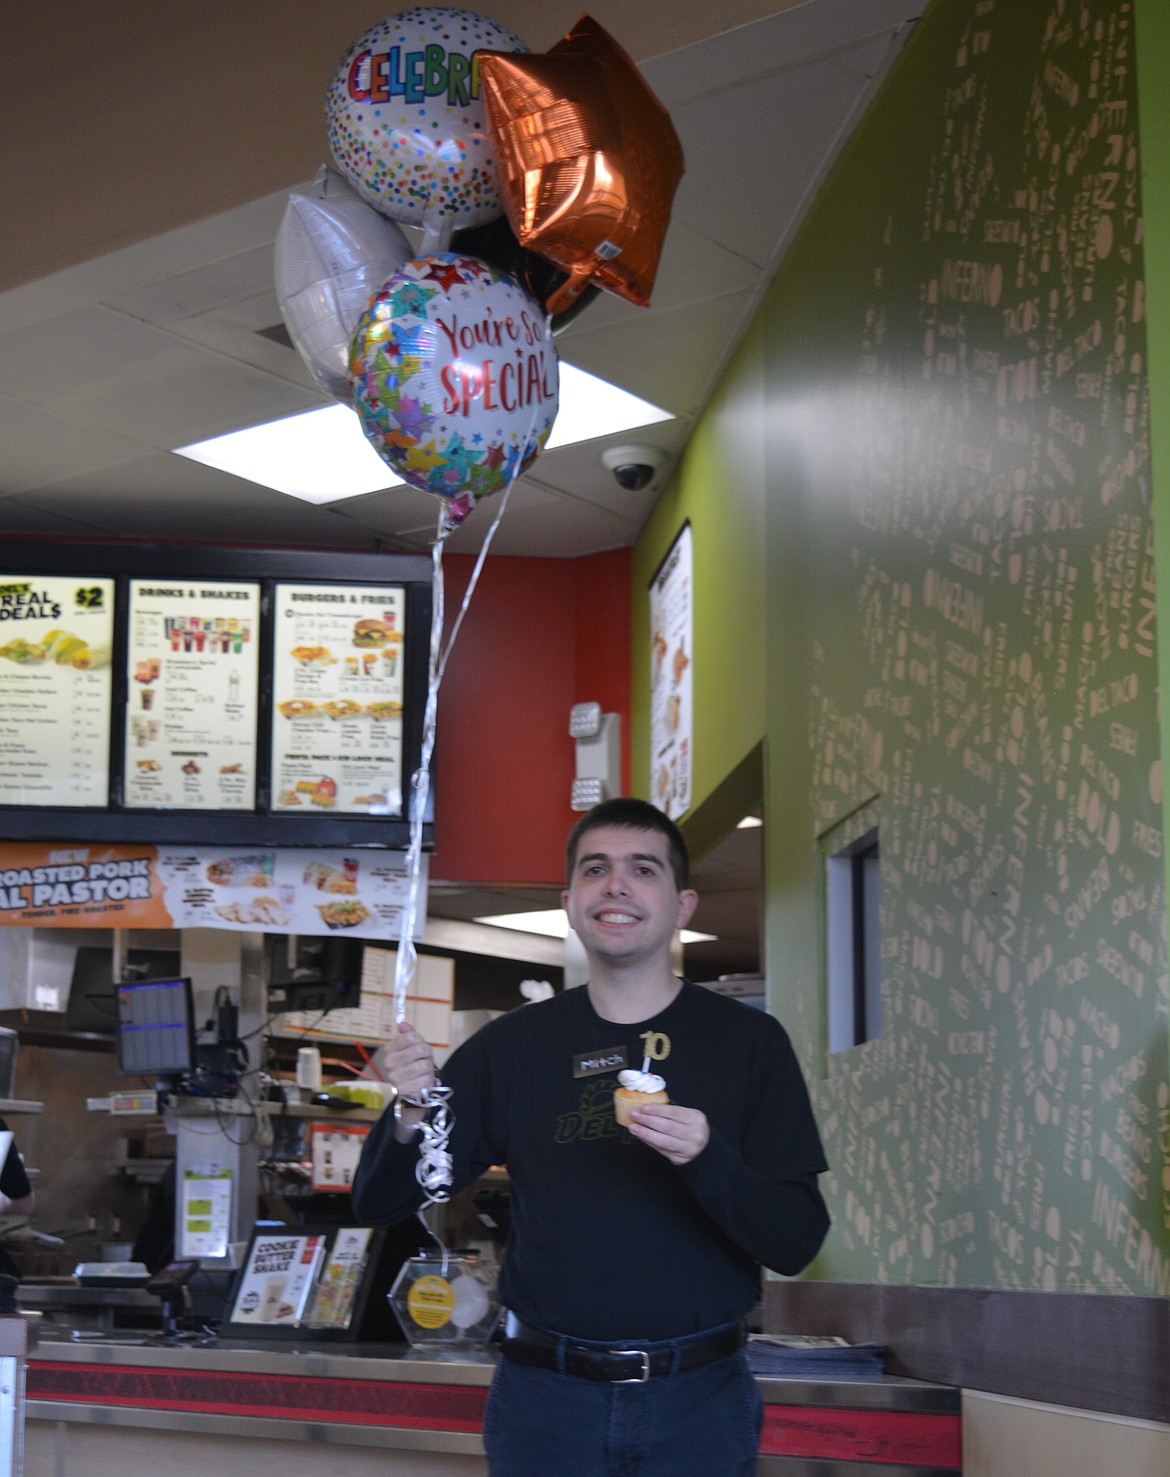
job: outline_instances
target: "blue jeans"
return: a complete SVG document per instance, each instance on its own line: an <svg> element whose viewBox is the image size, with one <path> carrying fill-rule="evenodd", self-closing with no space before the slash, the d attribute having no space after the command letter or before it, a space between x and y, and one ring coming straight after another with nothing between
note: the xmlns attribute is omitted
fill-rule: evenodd
<svg viewBox="0 0 1170 1477"><path fill-rule="evenodd" d="M674 1375L656 1376L640 1384L612 1384L500 1360L486 1405L483 1435L491 1477L754 1477L763 1413L761 1396L743 1351Z"/></svg>

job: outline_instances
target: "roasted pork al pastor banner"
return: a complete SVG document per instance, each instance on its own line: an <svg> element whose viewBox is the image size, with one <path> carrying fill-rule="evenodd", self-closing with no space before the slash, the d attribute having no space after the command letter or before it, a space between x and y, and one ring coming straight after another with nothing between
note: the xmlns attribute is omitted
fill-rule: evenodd
<svg viewBox="0 0 1170 1477"><path fill-rule="evenodd" d="M231 930L320 935L336 933L375 939L397 938L410 887L403 853L362 848L349 852L307 849L227 849L142 845L76 845L21 843L0 845L0 926L168 928L207 927ZM415 931L420 935L426 919L418 918Z"/></svg>

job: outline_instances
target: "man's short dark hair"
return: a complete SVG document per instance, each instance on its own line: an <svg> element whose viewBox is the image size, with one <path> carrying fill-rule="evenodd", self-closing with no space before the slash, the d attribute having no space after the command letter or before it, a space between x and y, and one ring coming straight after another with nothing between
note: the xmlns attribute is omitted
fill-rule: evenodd
<svg viewBox="0 0 1170 1477"><path fill-rule="evenodd" d="M632 797L618 797L600 803L581 816L569 834L566 849L566 869L568 882L572 883L582 837L591 831L605 827L615 827L632 830L655 831L666 838L670 865L677 889L681 891L689 887L689 859L687 845L677 825L660 810L648 802Z"/></svg>

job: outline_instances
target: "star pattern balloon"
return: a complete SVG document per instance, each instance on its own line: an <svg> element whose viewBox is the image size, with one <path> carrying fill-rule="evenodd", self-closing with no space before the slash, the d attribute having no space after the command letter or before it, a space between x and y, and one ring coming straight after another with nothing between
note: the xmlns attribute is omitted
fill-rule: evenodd
<svg viewBox="0 0 1170 1477"><path fill-rule="evenodd" d="M446 526L455 527L479 499L503 488L531 465L549 437L558 407L559 385L558 360L549 325L539 306L518 283L477 258L452 253L410 260L386 281L357 326L350 352L350 387L362 429L381 457L409 484L447 500Z"/></svg>

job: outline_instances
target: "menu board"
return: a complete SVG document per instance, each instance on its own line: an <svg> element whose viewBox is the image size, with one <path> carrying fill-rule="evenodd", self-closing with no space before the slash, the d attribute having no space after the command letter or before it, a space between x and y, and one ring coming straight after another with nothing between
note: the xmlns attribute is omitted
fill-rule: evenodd
<svg viewBox="0 0 1170 1477"><path fill-rule="evenodd" d="M685 523L650 586L651 670L650 711L652 769L651 786L653 802L671 818L679 818L690 808L693 711L692 685L693 619L692 539L690 523Z"/></svg>
<svg viewBox="0 0 1170 1477"><path fill-rule="evenodd" d="M105 807L109 801L109 739L111 723L114 580L89 577L0 574L0 804L32 806Z"/></svg>
<svg viewBox="0 0 1170 1477"><path fill-rule="evenodd" d="M130 581L124 781L125 805L163 809L234 811L255 808L260 584L171 579L164 581L137 579Z"/></svg>
<svg viewBox="0 0 1170 1477"><path fill-rule="evenodd" d="M330 584L278 584L274 596L272 807L277 813L317 809L344 815L397 815L402 813L402 720L404 685L405 589L400 586L383 587Z"/></svg>

